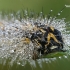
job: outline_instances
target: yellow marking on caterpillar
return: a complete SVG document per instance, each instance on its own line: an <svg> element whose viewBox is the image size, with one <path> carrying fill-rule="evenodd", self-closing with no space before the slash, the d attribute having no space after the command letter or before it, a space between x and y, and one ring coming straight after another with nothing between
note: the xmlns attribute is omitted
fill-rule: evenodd
<svg viewBox="0 0 70 70"><path fill-rule="evenodd" d="M50 28L53 32L54 31L54 27L50 26Z"/></svg>
<svg viewBox="0 0 70 70"><path fill-rule="evenodd" d="M49 45L51 37L52 38L53 38L55 42L59 43L60 45L60 43L52 33L49 33L47 37L47 42L49 43L45 45L45 46Z"/></svg>
<svg viewBox="0 0 70 70"><path fill-rule="evenodd" d="M40 28L40 31L43 33L47 32L45 31L44 30Z"/></svg>
<svg viewBox="0 0 70 70"><path fill-rule="evenodd" d="M28 38L26 38L22 40L23 42L24 43L29 44L30 43L30 39Z"/></svg>
<svg viewBox="0 0 70 70"><path fill-rule="evenodd" d="M38 46L42 46L41 45L37 40L36 38L35 40Z"/></svg>

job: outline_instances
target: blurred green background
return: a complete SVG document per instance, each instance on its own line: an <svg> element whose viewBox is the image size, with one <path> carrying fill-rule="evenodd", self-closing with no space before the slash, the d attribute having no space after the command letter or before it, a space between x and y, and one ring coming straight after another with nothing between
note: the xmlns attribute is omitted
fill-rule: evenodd
<svg viewBox="0 0 70 70"><path fill-rule="evenodd" d="M65 5L70 5L70 0L0 0L0 10L11 11L11 10L15 11L22 10L22 9L27 10L28 8L28 11L33 11L37 13L41 12L43 9L43 13L47 15L51 9L53 10L52 15L56 15ZM66 7L68 8L64 9L63 14L62 12L61 16L58 17L60 18L64 17L63 18L65 17L70 14L70 7ZM67 19L68 20L70 20L69 17L70 19L69 15Z"/></svg>
<svg viewBox="0 0 70 70"><path fill-rule="evenodd" d="M18 11L24 9L22 10L27 10L27 8L29 12L32 11L36 12L37 13L41 12L42 10L43 12L43 13L47 15L50 11L51 10L53 10L52 15L55 15L66 5L70 6L70 0L0 0L0 11L9 11L13 10L14 11ZM45 64L47 63L42 63L42 67L41 69L37 63L37 67L35 68L31 67L28 63L26 66L23 66L15 64L11 67L10 68L6 62L6 65L3 66L3 64L0 64L0 70L70 70L70 58L69 55L67 59L63 58L62 59L58 59L55 61L50 62L52 63L49 63ZM70 16L67 15L70 15L70 7L68 7L64 9L64 10L58 18L63 18L67 16L67 19L65 20L70 21Z"/></svg>

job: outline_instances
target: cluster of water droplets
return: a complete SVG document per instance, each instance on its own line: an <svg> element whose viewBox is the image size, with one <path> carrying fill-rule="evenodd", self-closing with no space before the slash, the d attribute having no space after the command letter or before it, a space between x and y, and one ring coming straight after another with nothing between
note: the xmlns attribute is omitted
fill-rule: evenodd
<svg viewBox="0 0 70 70"><path fill-rule="evenodd" d="M0 63L4 63L5 65L7 58L10 62L10 64L13 64L16 60L17 64L24 66L25 65L27 61L32 65L35 67L36 67L35 61L32 60L33 50L34 50L34 46L32 42L29 43L31 44L27 44L23 43L23 38L25 35L25 33L29 33L29 29L30 30L32 31L34 26L34 23L42 23L40 24L45 25L47 24L48 26L52 26L60 31L62 35L64 42L64 48L65 50L69 50L70 49L69 45L70 47L70 33L69 28L70 30L69 26L70 26L69 22L65 22L63 17L63 19L57 19L50 17L49 19L46 17L43 18L40 16L36 18L32 17L33 18L30 18L27 16L27 12L25 11L26 14L24 14L28 17L24 18L22 18L20 22L19 18L20 20L20 11L16 14L18 14L18 18L15 17L13 13L8 14L10 15L4 15L3 17L1 13L0 16L0 61L1 61ZM40 66L41 67L42 67L41 62L47 62L45 63L49 62L50 64L51 60L53 61L57 59L55 57L53 58L40 59L39 58L38 63ZM61 59L61 55L60 57L57 58ZM8 16L12 18L9 19ZM67 56L63 56L66 58L67 58ZM50 20L54 19L53 20L53 21ZM30 25L32 26L29 26Z"/></svg>

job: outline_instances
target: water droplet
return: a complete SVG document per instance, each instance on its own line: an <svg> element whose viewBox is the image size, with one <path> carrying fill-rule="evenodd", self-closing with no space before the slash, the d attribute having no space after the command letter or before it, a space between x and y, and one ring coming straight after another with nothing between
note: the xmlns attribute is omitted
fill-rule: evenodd
<svg viewBox="0 0 70 70"><path fill-rule="evenodd" d="M57 14L60 15L60 13Z"/></svg>
<svg viewBox="0 0 70 70"><path fill-rule="evenodd" d="M10 53L14 53L14 50L10 50Z"/></svg>
<svg viewBox="0 0 70 70"><path fill-rule="evenodd" d="M52 9L51 12L53 11Z"/></svg>
<svg viewBox="0 0 70 70"><path fill-rule="evenodd" d="M59 59L61 59L61 56L59 56Z"/></svg>
<svg viewBox="0 0 70 70"><path fill-rule="evenodd" d="M16 63L19 65L22 63L18 62Z"/></svg>
<svg viewBox="0 0 70 70"><path fill-rule="evenodd" d="M66 58L68 57L64 55L65 59Z"/></svg>

